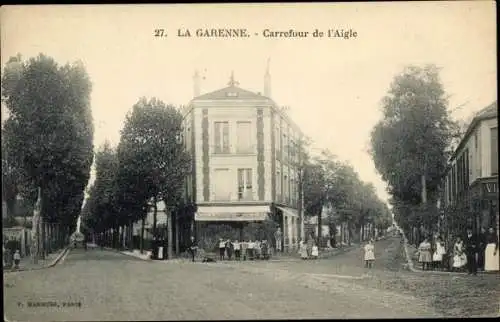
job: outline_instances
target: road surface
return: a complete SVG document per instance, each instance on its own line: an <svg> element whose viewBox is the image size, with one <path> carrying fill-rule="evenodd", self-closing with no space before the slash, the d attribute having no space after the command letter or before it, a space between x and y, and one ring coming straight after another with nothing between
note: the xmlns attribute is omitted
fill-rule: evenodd
<svg viewBox="0 0 500 322"><path fill-rule="evenodd" d="M312 261L291 260L280 262L225 262L207 263L144 261L115 252L102 250L72 250L64 260L54 268L36 271L4 274L4 298L5 318L10 321L153 320L293 319L310 318L395 318L491 315L498 314L499 283L498 275L472 276L443 275L408 272L402 269L403 262L399 241L394 238L376 243L376 265L370 272L362 266L362 252L358 249L327 259Z"/></svg>

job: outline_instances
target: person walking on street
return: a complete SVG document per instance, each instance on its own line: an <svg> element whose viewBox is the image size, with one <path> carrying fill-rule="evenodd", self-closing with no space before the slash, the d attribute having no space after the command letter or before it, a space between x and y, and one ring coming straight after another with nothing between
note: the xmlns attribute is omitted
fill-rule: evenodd
<svg viewBox="0 0 500 322"><path fill-rule="evenodd" d="M223 259L224 261L226 247L226 243L221 237L219 240L219 252L221 262Z"/></svg>
<svg viewBox="0 0 500 322"><path fill-rule="evenodd" d="M485 251L485 268L484 266L485 271L499 271L499 253L498 255L499 248L499 244L497 235L492 227L490 227L487 235L486 240L487 245Z"/></svg>
<svg viewBox="0 0 500 322"><path fill-rule="evenodd" d="M466 254L467 258L467 264L468 274L470 275L471 274L476 275L477 273L477 257L479 249L479 247L478 236L472 232L472 229L467 229L467 233L465 241Z"/></svg>
<svg viewBox="0 0 500 322"><path fill-rule="evenodd" d="M425 238L423 242L420 244L418 249L419 251L419 262L422 263L422 270L427 270L429 269L431 264L432 264L432 260L431 245L428 239L429 238Z"/></svg>
<svg viewBox="0 0 500 322"><path fill-rule="evenodd" d="M194 236L191 236L190 240L189 251L192 258L192 262L195 262L195 258L197 250L197 244L195 240Z"/></svg>
<svg viewBox="0 0 500 322"><path fill-rule="evenodd" d="M372 238L364 247L364 253L365 267L371 269L374 261L375 259L375 250L373 240Z"/></svg>
<svg viewBox="0 0 500 322"><path fill-rule="evenodd" d="M14 259L15 269L19 269L20 260L21 258L19 250L16 250L13 257Z"/></svg>

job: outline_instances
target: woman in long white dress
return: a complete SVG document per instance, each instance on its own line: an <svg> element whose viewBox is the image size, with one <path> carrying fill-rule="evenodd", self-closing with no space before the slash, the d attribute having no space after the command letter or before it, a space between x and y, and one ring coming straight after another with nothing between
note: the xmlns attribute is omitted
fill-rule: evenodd
<svg viewBox="0 0 500 322"><path fill-rule="evenodd" d="M373 239L369 241L369 243L364 246L364 253L365 267L370 268L372 268L374 260L375 260L375 251L374 246Z"/></svg>
<svg viewBox="0 0 500 322"><path fill-rule="evenodd" d="M428 239L429 238L425 238L423 242L420 244L418 249L419 253L419 261L422 265L422 270L426 270L429 269L432 263L432 252L431 248L432 248L431 244Z"/></svg>
<svg viewBox="0 0 500 322"><path fill-rule="evenodd" d="M464 267L467 263L467 259L463 243L460 237L458 237L456 242L454 246L453 268L455 270L459 270Z"/></svg>
<svg viewBox="0 0 500 322"><path fill-rule="evenodd" d="M443 257L446 253L445 247L440 237L436 238L435 249L433 256L433 263L434 269L438 269L443 270Z"/></svg>
<svg viewBox="0 0 500 322"><path fill-rule="evenodd" d="M304 241L301 241L300 244L299 251L300 255L303 260L308 259L308 256L306 244L305 245Z"/></svg>
<svg viewBox="0 0 500 322"><path fill-rule="evenodd" d="M499 256L498 252L499 248L498 238L492 227L490 227L487 237L487 245L485 251L485 271L499 271Z"/></svg>

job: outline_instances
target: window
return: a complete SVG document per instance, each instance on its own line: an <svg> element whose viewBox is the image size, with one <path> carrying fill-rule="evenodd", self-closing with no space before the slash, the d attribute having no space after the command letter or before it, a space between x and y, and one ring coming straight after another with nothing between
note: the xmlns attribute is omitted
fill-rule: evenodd
<svg viewBox="0 0 500 322"><path fill-rule="evenodd" d="M212 194L213 196L213 200L218 201L229 201L231 198L231 192L234 180L230 175L229 169L214 169L213 178L213 190Z"/></svg>
<svg viewBox="0 0 500 322"><path fill-rule="evenodd" d="M278 124L275 128L275 137L276 143L275 141L275 146L277 153L277 155L280 155L281 147L281 138L279 125Z"/></svg>
<svg viewBox="0 0 500 322"><path fill-rule="evenodd" d="M469 151L467 148L464 153L464 185L466 191L469 185Z"/></svg>
<svg viewBox="0 0 500 322"><path fill-rule="evenodd" d="M498 129L496 126L495 128L491 128L490 132L491 138L491 175L497 175L498 173Z"/></svg>
<svg viewBox="0 0 500 322"><path fill-rule="evenodd" d="M214 152L217 153L229 153L229 123L227 122L215 122L214 125L214 145L215 149Z"/></svg>
<svg viewBox="0 0 500 322"><path fill-rule="evenodd" d="M252 183L252 169L238 169L238 200L253 200Z"/></svg>
<svg viewBox="0 0 500 322"><path fill-rule="evenodd" d="M282 141L283 147L283 159L286 161L288 161L288 145L287 136L284 132L283 135Z"/></svg>
<svg viewBox="0 0 500 322"><path fill-rule="evenodd" d="M481 176L481 160L480 147L479 140L480 142L479 132L480 131L476 130L475 135L475 146L474 161L475 169L474 167L475 172L475 176L476 178Z"/></svg>
<svg viewBox="0 0 500 322"><path fill-rule="evenodd" d="M281 178L282 180L281 176L280 171L277 171L276 176L276 189L277 199L280 200L281 200L280 198L282 193L281 188L282 190L282 185Z"/></svg>
<svg viewBox="0 0 500 322"><path fill-rule="evenodd" d="M251 122L237 122L237 152L240 153L249 153L253 152L253 144L251 126Z"/></svg>
<svg viewBox="0 0 500 322"><path fill-rule="evenodd" d="M191 132L191 128L189 127L187 127L186 132L186 136L185 144L187 151L190 151L191 149L191 143L192 136L191 138L192 133Z"/></svg>
<svg viewBox="0 0 500 322"><path fill-rule="evenodd" d="M290 196L289 193L289 180L287 175L284 175L284 190L283 188L284 195L284 199L288 201Z"/></svg>

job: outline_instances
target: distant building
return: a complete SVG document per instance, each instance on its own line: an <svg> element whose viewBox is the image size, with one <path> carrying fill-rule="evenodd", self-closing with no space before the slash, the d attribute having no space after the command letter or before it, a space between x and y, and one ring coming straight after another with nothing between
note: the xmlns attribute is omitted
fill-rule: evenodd
<svg viewBox="0 0 500 322"><path fill-rule="evenodd" d="M451 157L445 178L443 182L443 191L441 202L445 209L458 209L468 216L468 224L475 229L492 227L496 227L498 233L498 196L498 140L497 101L478 112L472 120L464 136ZM448 224L453 221L454 214L450 213L447 217Z"/></svg>
<svg viewBox="0 0 500 322"><path fill-rule="evenodd" d="M298 232L298 187L299 145L303 135L299 128L287 115L285 109L281 108L270 98L270 76L268 71L265 77L264 95L240 88L232 75L227 87L200 96L199 76L195 75L195 97L184 110L184 140L187 150L193 156L192 173L186 183L186 203L191 205L178 215L175 225L178 231L181 245L185 245L191 235L196 235L199 240L207 237L205 227L209 224L227 224L240 231L240 239L243 229L249 223L262 221L271 217L277 221L283 232L283 244L287 247L296 245Z"/></svg>

